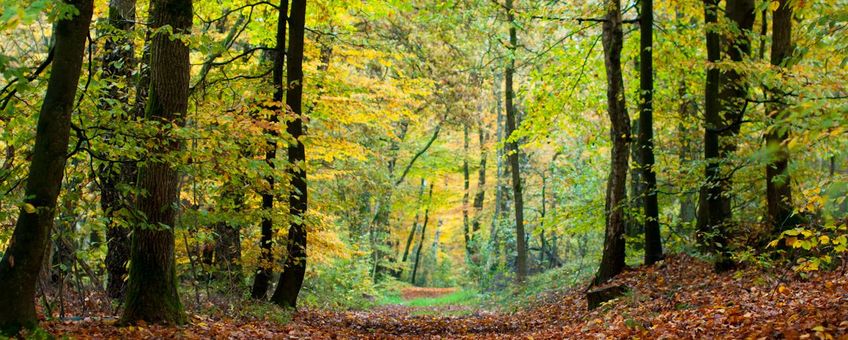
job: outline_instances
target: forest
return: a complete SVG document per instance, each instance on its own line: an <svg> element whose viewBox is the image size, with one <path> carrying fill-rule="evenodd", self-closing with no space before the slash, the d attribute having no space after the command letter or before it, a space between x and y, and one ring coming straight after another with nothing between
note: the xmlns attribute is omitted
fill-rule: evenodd
<svg viewBox="0 0 848 340"><path fill-rule="evenodd" d="M0 336L16 338L143 339L628 338L796 338L845 339L848 333L848 0L276 0L0 0Z"/></svg>

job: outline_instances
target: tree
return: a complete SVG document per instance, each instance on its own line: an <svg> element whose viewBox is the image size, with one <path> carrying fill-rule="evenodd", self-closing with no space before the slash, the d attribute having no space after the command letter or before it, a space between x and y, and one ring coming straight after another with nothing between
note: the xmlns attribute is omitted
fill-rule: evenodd
<svg viewBox="0 0 848 340"><path fill-rule="evenodd" d="M273 173L264 177L268 184L266 191L262 193L262 207L265 212L261 220L261 232L260 249L261 255L259 267L254 278L251 295L253 299L265 300L272 276L273 254L272 250L273 238L273 220L271 216L274 203L274 187L275 181ZM272 124L279 122L279 116L287 110L283 105L283 97L286 92L283 82L283 69L286 55L285 51L286 37L286 21L288 9L288 0L281 0L278 8L278 14L276 38L276 45L273 52L273 61L272 78L274 110L269 120ZM277 141L272 138L267 141L266 146L265 161L272 172L275 168L273 162L276 157ZM270 132L274 138L279 135L274 131Z"/></svg>
<svg viewBox="0 0 848 340"><path fill-rule="evenodd" d="M306 223L307 201L307 184L305 150L302 138L304 134L304 118L302 108L304 42L306 6L306 0L293 0L291 7L288 56L287 71L286 111L292 116L287 122L287 132L294 142L289 142L288 149L289 172L291 183L289 191L289 219L288 242L286 243L287 255L279 281L271 301L281 306L295 308L298 294L302 286L305 273L307 257L307 236Z"/></svg>
<svg viewBox="0 0 848 340"><path fill-rule="evenodd" d="M505 94L506 116L506 127L505 131L507 155L511 174L515 214L516 234L516 281L520 282L524 281L527 275L527 250L524 226L522 186L519 164L519 157L518 142L513 133L516 129L516 107L514 103L515 92L513 86L513 81L515 70L515 55L518 43L517 38L515 14L512 0L507 0L505 6L509 28L509 39L507 64L505 71Z"/></svg>
<svg viewBox="0 0 848 340"><path fill-rule="evenodd" d="M736 152L736 141L748 101L747 96L748 88L742 72L735 68L724 71L719 70L715 65L720 59L722 50L718 28L718 2L713 0L705 0L705 19L707 27L707 42L708 66L705 93L705 120L704 153L707 163L705 171L705 184L701 191L701 204L699 213L698 230L703 245L717 254L715 265L717 271L723 271L733 267L729 246L729 227L732 216L730 191L732 174L723 174L720 166ZM755 17L753 0L736 0L727 2L725 13L730 22L735 25L725 42L727 55L732 62L741 62L751 51L750 41L747 34L752 29Z"/></svg>
<svg viewBox="0 0 848 340"><path fill-rule="evenodd" d="M153 0L150 11L151 29L155 32L150 41L150 89L146 106L145 118L148 124L156 124L159 130L154 138L156 145L151 151L150 159L138 169L138 186L142 191L136 199L136 208L142 217L142 221L135 221L132 236L131 255L124 310L120 320L120 324L132 324L140 321L165 324L181 324L185 322L185 316L178 292L174 248L174 231L179 193L179 174L173 165L163 158L181 147L180 139L172 135L171 126L184 127L188 106L189 84L190 79L189 48L180 37L191 34L193 13L191 0ZM166 33L157 29L168 26L174 33Z"/></svg>
<svg viewBox="0 0 848 340"><path fill-rule="evenodd" d="M428 197L428 201L425 210L423 224L422 222L421 234L418 245L415 251L416 252L413 267L410 283L414 285L416 281L416 276L418 271L418 267L420 262L421 251L423 247L425 235L426 235L426 229L429 219L429 213L432 203L434 183L431 182Z"/></svg>
<svg viewBox="0 0 848 340"><path fill-rule="evenodd" d="M101 208L108 221L106 236L107 251L105 264L108 275L106 290L109 296L116 299L123 297L127 273L126 266L129 259L129 251L130 245L129 230L118 222L119 212L130 208L129 199L119 188L119 184L132 184L135 173L135 164L109 162L101 166L100 172L101 194ZM103 57L103 78L115 83L108 86L106 96L108 100L102 101L101 108L105 110L117 109L118 114L117 121L124 121L128 115L135 115L135 111L129 104L129 91L134 69L134 53L133 42L127 35L133 30L136 17L136 0L123 1L111 0L109 4L109 12L108 23L115 32L107 34L104 44L105 55ZM120 103L116 109L111 103Z"/></svg>
<svg viewBox="0 0 848 340"><path fill-rule="evenodd" d="M628 145L630 141L630 121L626 108L621 63L621 54L623 38L620 0L608 0L605 6L607 12L603 24L603 33L602 40L604 52L604 64L606 69L608 114L611 122L610 134L613 143L611 153L611 168L607 183L605 207L606 224L603 253L599 269L594 280L595 284L603 283L620 273L625 268L625 242L623 237L625 224L622 208L626 201L626 179L628 168Z"/></svg>
<svg viewBox="0 0 848 340"><path fill-rule="evenodd" d="M768 112L768 117L771 122L766 135L766 145L769 150L774 152L774 159L766 166L767 199L768 223L772 226L774 235L787 229L790 224L790 218L792 214L792 193L790 177L787 171L789 160L788 150L786 144L789 137L788 127L780 125L780 121L786 118L786 106L776 104L767 108ZM781 69L788 67L793 53L792 38L792 5L786 0L780 0L778 8L773 13L772 27L771 64Z"/></svg>
<svg viewBox="0 0 848 340"><path fill-rule="evenodd" d="M54 30L55 44L52 49L53 65L37 124L37 131L26 186L24 203L20 210L12 237L0 263L0 332L13 335L23 328L36 327L35 293L37 280L51 236L57 201L64 175L70 135L72 109L77 91L93 9L93 0L69 0L66 4L71 8L60 16Z"/></svg>
<svg viewBox="0 0 848 340"><path fill-rule="evenodd" d="M656 181L656 174L654 169L653 118L653 59L652 55L653 41L653 0L640 0L641 5L640 20L640 107L638 142L640 156L639 158L642 178L644 182L644 198L645 260L645 264L652 264L662 259L663 255L659 222Z"/></svg>

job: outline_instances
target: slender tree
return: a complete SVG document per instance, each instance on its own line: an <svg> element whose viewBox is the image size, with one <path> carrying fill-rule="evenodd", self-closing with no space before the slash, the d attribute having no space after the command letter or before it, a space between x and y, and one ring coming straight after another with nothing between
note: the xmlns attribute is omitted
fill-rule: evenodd
<svg viewBox="0 0 848 340"><path fill-rule="evenodd" d="M252 298L262 300L266 298L272 275L273 254L272 250L273 238L273 220L271 216L275 197L273 188L275 184L273 173L265 177L269 187L262 195L262 207L265 212L261 220L260 255L260 263L255 275L251 293ZM285 110L283 103L283 97L286 92L283 83L283 70L286 54L285 50L286 38L286 20L288 13L288 0L281 0L278 9L278 17L276 37L276 44L273 54L272 87L274 87L273 98L273 112L269 120L273 123L279 122L279 118ZM272 138L267 142L265 160L269 167L273 171L277 145L276 140ZM273 137L277 136L277 132L271 132Z"/></svg>
<svg viewBox="0 0 848 340"><path fill-rule="evenodd" d="M302 138L305 132L302 105L304 44L306 5L306 0L293 0L291 6L288 55L286 104L287 113L292 116L287 121L287 133L294 139L287 147L289 166L288 170L291 182L289 193L289 219L288 242L286 243L287 255L279 281L271 301L281 306L295 308L298 295L303 283L306 268L307 254L307 232L306 228L307 196L307 179L305 159L305 149Z"/></svg>
<svg viewBox="0 0 848 340"><path fill-rule="evenodd" d="M628 146L630 142L630 121L626 108L621 63L621 55L623 35L622 26L620 0L608 0L605 6L607 11L603 26L603 34L602 39L607 82L607 96L608 112L611 123L610 132L613 146L611 152L611 168L607 184L605 209L606 223L603 254L598 272L593 283L598 284L605 282L621 272L625 266L625 242L623 236L625 224L625 220L622 208L626 201L626 179L628 168Z"/></svg>
<svg viewBox="0 0 848 340"><path fill-rule="evenodd" d="M463 192L462 203L463 231L466 253L466 259L470 260L472 253L472 235L469 217L470 180L470 175L468 155L469 149L469 128L467 122L463 126Z"/></svg>
<svg viewBox="0 0 848 340"><path fill-rule="evenodd" d="M184 126L188 105L189 83L190 77L189 48L178 36L190 34L193 16L191 0L153 0L150 11L151 29L156 33L151 37L150 56L150 88L146 109L146 120L161 127L155 138L157 142L149 161L138 169L138 185L142 192L136 200L136 209L145 218L133 227L131 255L124 310L120 322L125 325L143 321L150 323L181 324L185 322L185 316L178 292L174 248L174 231L179 190L179 172L161 157L180 149L180 139L169 135L165 127L171 125ZM157 30L165 26L170 27L173 33Z"/></svg>
<svg viewBox="0 0 848 340"><path fill-rule="evenodd" d="M768 108L768 117L771 124L766 135L766 144L768 149L774 152L773 160L766 166L768 222L773 226L775 234L782 232L790 225L790 218L792 214L792 201L790 176L787 171L789 160L789 156L786 142L789 136L788 128L780 125L780 121L786 117L786 107L782 105L773 105ZM780 0L778 8L774 11L772 25L771 63L779 69L788 67L793 53L792 40L792 6L788 0Z"/></svg>
<svg viewBox="0 0 848 340"><path fill-rule="evenodd" d="M507 156L512 176L512 184L515 214L516 234L516 281L520 282L524 281L527 275L527 250L524 226L522 186L520 172L518 142L512 135L516 128L516 107L514 103L514 94L513 81L515 70L515 53L518 46L515 15L512 0L507 0L505 6L509 28L508 58L505 73L505 94L506 116L506 127L505 131Z"/></svg>
<svg viewBox="0 0 848 340"><path fill-rule="evenodd" d="M404 263L407 261L410 248L417 230L418 226L420 207L422 200L423 193L425 189L426 185L426 180L422 177L419 191L418 196L415 215L414 214L413 224L410 232L408 236L404 250L403 255L401 262Z"/></svg>
<svg viewBox="0 0 848 340"><path fill-rule="evenodd" d="M13 335L21 329L35 327L37 322L35 302L36 281L42 268L47 247L50 241L57 201L63 179L70 136L71 115L78 86L93 9L93 0L70 0L64 3L77 10L56 23L54 33L53 64L46 92L38 118L36 134L25 192L24 204L20 211L10 242L0 262L0 332Z"/></svg>
<svg viewBox="0 0 848 340"><path fill-rule="evenodd" d="M426 233L426 229L429 219L429 213L432 202L432 197L433 193L434 183L431 182L429 190L428 199L427 206L426 204L423 224L422 222L421 234L416 250L415 261L414 261L412 273L410 281L411 284L415 284L422 250Z"/></svg>
<svg viewBox="0 0 848 340"><path fill-rule="evenodd" d="M640 156L641 177L644 182L644 196L643 201L644 205L645 253L645 264L652 264L662 259L663 255L659 222L656 183L656 174L654 169L653 116L653 60L652 56L653 36L653 0L640 0L641 5L640 22L640 107L638 143Z"/></svg>

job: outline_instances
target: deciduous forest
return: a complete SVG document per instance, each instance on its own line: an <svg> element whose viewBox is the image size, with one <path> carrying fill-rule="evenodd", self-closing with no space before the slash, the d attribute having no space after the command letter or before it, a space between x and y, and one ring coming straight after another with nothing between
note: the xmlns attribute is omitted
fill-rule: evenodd
<svg viewBox="0 0 848 340"><path fill-rule="evenodd" d="M846 338L848 333L848 4L845 0L589 0L0 0L0 335L25 338L203 339L312 338Z"/></svg>

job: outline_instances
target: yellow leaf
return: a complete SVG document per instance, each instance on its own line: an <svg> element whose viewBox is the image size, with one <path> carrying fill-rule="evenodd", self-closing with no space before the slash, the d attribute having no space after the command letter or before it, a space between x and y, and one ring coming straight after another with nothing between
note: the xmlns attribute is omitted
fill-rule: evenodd
<svg viewBox="0 0 848 340"><path fill-rule="evenodd" d="M831 243L830 242L830 240L828 236L826 235L821 235L819 238L820 243L824 245Z"/></svg>
<svg viewBox="0 0 848 340"><path fill-rule="evenodd" d="M776 11L779 7L779 2L777 1L773 1L769 4L769 8L771 12Z"/></svg>
<svg viewBox="0 0 848 340"><path fill-rule="evenodd" d="M36 213L37 209L33 205L29 203L25 203L23 206L24 211L27 213L32 214Z"/></svg>

